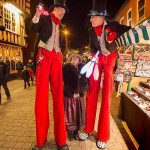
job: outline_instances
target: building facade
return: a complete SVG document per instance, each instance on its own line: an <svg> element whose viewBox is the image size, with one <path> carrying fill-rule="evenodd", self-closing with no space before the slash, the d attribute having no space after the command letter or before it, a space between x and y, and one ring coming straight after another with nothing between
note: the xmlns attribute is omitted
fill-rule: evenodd
<svg viewBox="0 0 150 150"><path fill-rule="evenodd" d="M138 24L144 21L148 18L150 18L150 10L149 8L150 4L150 0L126 0L126 1L122 7L120 9L114 18L116 20L121 24L128 25L132 27L134 27Z"/></svg>
<svg viewBox="0 0 150 150"><path fill-rule="evenodd" d="M6 61L10 66L10 73L15 73L16 71L16 64L18 60L24 61L23 60L23 48L27 46L26 39L27 37L25 27L25 20L30 14L30 0L1 0L0 3L0 26L2 30L0 30L0 56L2 56L5 63ZM4 31L2 27L6 27Z"/></svg>

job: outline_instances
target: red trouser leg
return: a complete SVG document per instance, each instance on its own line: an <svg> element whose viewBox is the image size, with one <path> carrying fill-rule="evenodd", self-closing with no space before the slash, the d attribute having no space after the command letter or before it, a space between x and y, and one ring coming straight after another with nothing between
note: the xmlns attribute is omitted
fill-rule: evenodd
<svg viewBox="0 0 150 150"><path fill-rule="evenodd" d="M102 56L104 57L103 61L104 59L104 79L102 93L102 97L101 108L99 117L98 130L97 134L97 138L102 141L106 141L109 140L110 136L110 107L112 96L113 87L114 75L113 70L116 62L116 58L117 54L115 53L113 53L108 56Z"/></svg>
<svg viewBox="0 0 150 150"><path fill-rule="evenodd" d="M96 81L94 80L93 75L90 76L89 81L89 90L87 91L86 102L86 120L85 133L89 133L88 134L92 132L94 130L95 120L96 115L97 103L99 91L101 78L101 73L98 74L100 75L98 80ZM101 70L102 72L102 67Z"/></svg>
<svg viewBox="0 0 150 150"><path fill-rule="evenodd" d="M116 53L113 53L108 56L99 55L99 71L102 72L103 67L104 69L104 80L102 92L102 100L98 126L97 138L102 141L107 141L110 137L110 103L112 94L113 86L113 69L115 65L116 55ZM97 94L99 91L99 86L94 85L93 90L95 87L95 92L90 92L91 86L87 94L87 99L88 101L86 109L86 118L87 122L86 127L86 133L92 132L94 129L94 124L93 122L95 121L96 107L91 107L96 105L98 97ZM100 83L99 79L98 81L94 81L97 82L98 84ZM92 76L90 79L91 80ZM96 100L94 99L97 98ZM91 119L91 124L90 122Z"/></svg>
<svg viewBox="0 0 150 150"><path fill-rule="evenodd" d="M55 139L56 143L60 146L64 145L66 142L66 127L65 122L64 105L63 87L62 69L62 54L60 53L55 53L54 58L54 60L51 66L50 81L52 93L53 99L53 104L54 122L54 131Z"/></svg>
<svg viewBox="0 0 150 150"><path fill-rule="evenodd" d="M61 71L55 71L57 70L61 70L62 66L61 67L62 63L61 61L57 59L55 51L50 52L46 50L42 49L42 52L39 48L39 53L37 57L37 61L41 53L44 57L43 61L42 59L40 65L41 66L37 66L36 75L36 99L35 106L36 126L36 132L37 142L37 146L41 147L44 143L47 138L48 131L49 125L49 119L48 104L49 84L49 78L51 82L51 87L52 91L56 91L57 92L52 92L53 99L54 119L54 128L58 130L56 134L55 132L56 143L61 146L61 145L65 144L66 140L65 123L64 115L64 111L63 106L64 108L63 99L62 76ZM53 72L55 72L55 76L54 77ZM56 80L59 80L56 82L52 82ZM58 120L57 123L55 120Z"/></svg>

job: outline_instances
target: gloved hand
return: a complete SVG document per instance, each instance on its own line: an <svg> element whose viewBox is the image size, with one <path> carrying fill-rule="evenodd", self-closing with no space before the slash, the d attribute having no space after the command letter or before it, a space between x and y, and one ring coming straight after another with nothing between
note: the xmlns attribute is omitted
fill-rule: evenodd
<svg viewBox="0 0 150 150"><path fill-rule="evenodd" d="M117 33L115 32L111 32L110 28L106 28L105 31L106 35L106 39L108 43L112 43L116 37L117 35Z"/></svg>

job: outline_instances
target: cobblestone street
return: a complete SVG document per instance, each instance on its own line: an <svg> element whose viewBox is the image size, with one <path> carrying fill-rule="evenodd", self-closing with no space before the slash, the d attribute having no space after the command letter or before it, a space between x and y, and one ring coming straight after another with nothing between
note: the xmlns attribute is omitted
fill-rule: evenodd
<svg viewBox="0 0 150 150"><path fill-rule="evenodd" d="M14 80L7 83L11 93L11 100L6 100L6 96L5 96L3 88L2 89L2 103L0 106L0 150L31 150L33 145L35 144L35 125L34 108L35 90L35 86L31 86L30 88L24 89L23 86L23 81L21 80ZM114 91L113 98L113 99L111 107L111 137L108 143L106 150L135 150L135 148L132 142L118 117L119 99L120 98L116 98L116 94ZM71 142L67 140L67 144L69 144L70 148L70 150L99 150L96 146L94 136L85 141L73 141ZM52 108L51 93L50 95L50 102L49 106L50 118L50 126L51 124L49 131L48 140L43 150L56 150L57 148L55 144L53 132L53 115ZM97 127L97 123L98 119L97 120L96 118L95 133L96 134ZM98 104L97 114L99 113L100 101ZM98 114L97 117L98 118Z"/></svg>

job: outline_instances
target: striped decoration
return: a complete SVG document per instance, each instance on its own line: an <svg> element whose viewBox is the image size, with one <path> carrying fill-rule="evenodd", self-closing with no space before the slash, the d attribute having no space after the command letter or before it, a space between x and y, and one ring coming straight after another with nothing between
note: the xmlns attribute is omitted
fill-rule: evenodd
<svg viewBox="0 0 150 150"><path fill-rule="evenodd" d="M117 37L116 43L118 47L120 47L124 45L125 46L127 46L140 43L141 42L142 44L143 40L145 44L146 43L150 44L149 41L150 43L150 19L147 19L147 20L131 29L123 34L118 38Z"/></svg>

